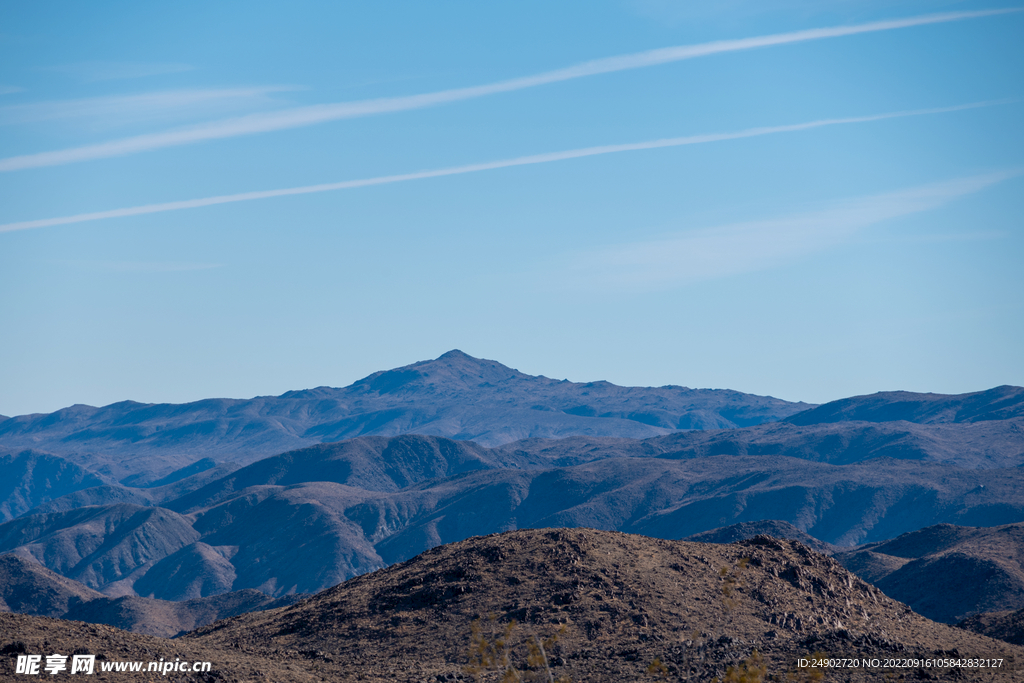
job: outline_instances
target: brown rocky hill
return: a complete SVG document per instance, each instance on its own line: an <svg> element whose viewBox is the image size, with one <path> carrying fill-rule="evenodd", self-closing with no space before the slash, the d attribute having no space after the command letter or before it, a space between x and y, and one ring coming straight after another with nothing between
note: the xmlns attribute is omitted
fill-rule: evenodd
<svg viewBox="0 0 1024 683"><path fill-rule="evenodd" d="M525 642L532 634L559 639L547 648L554 675L571 674L574 681L657 681L647 670L657 659L668 680L707 681L736 661L750 661L755 649L762 653L770 680L820 681L794 667L798 657L815 653L883 659L881 668L826 671L825 681L904 680L1022 681L1015 664L1024 660L1024 648L926 620L844 571L839 565L795 542L760 537L728 546L666 541L611 532L548 529L505 533L437 548L407 562L353 580L291 607L234 618L173 640L128 633L111 627L13 614L0 614L0 680L17 680L12 670L17 654L96 653L99 661L210 661L211 674L131 674L131 680L307 683L314 681L465 681L473 619L484 616L482 636L493 644L492 628L500 632L516 619L509 641L514 647L510 661L520 666ZM886 655L905 660L918 656L1002 658L1004 669L955 671L913 668L884 669ZM126 680L125 673L96 673L95 681Z"/></svg>
<svg viewBox="0 0 1024 683"><path fill-rule="evenodd" d="M870 544L851 552L837 554L836 559L849 569L882 589L886 594L911 606L919 613L937 621L955 623L977 613L1024 609L1024 523L978 528L939 524L908 533L886 542Z"/></svg>
<svg viewBox="0 0 1024 683"><path fill-rule="evenodd" d="M776 681L790 674L812 680L796 668L798 658L818 652L833 657L886 658L982 657L1002 659L1005 669L980 671L904 668L847 669L825 680L880 681L885 675L964 680L1020 680L1020 674L1009 672L1024 660L1024 649L925 619L843 569L838 563L797 543L761 536L729 546L671 541L590 529L543 529L513 531L434 548L411 560L348 581L288 608L241 616L200 629L180 639L182 647L202 646L264 658L299 661L326 681L440 681L464 679L476 619L484 646L502 638L513 647L509 662L525 670L526 644L533 637L558 639L546 648L553 675L594 682L658 680L647 670L662 671L672 680L708 681L758 654Z"/></svg>

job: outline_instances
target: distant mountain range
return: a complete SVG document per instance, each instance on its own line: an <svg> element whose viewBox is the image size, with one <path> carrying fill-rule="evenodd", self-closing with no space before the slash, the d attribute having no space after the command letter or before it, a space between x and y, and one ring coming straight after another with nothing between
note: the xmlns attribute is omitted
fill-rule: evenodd
<svg viewBox="0 0 1024 683"><path fill-rule="evenodd" d="M1024 452L1013 452L1016 419L968 425L949 432L944 425L923 426L904 423L903 431L858 423L804 427L781 424L726 431L678 433L645 440L599 439L529 440L489 449L476 444L426 436L366 437L282 453L211 479L213 469L153 490L107 485L83 489L40 505L0 527L0 552L13 552L109 596L134 595L179 601L250 588L274 595L321 590L353 576L407 559L436 545L503 530L528 527L593 527L674 539L736 523L778 518L828 543L845 546L881 541L940 522L983 527L1024 521ZM984 447L959 451L950 463L948 437L962 445L963 430L975 430ZM713 435L728 436L723 450L709 450ZM22 454L22 460L55 458Z"/></svg>
<svg viewBox="0 0 1024 683"><path fill-rule="evenodd" d="M804 425L851 421L882 422L905 421L921 424L942 424L967 423L1018 418L1024 416L1024 388L1004 385L986 391L955 395L916 393L901 391L880 393L837 400L791 417L788 421L798 425Z"/></svg>
<svg viewBox="0 0 1024 683"><path fill-rule="evenodd" d="M412 433L441 436L493 446L532 437L556 438L574 435L644 438L682 429L720 429L749 426L784 419L811 406L727 390L692 389L676 386L653 388L623 387L604 382L577 383L527 375L493 361L474 358L459 351L451 351L438 358L371 375L345 388L325 387L251 399L209 399L186 404L143 404L127 401L98 408L78 404L47 415L27 415L0 420L0 451L38 450L62 456L112 481L145 486L201 459L247 464L263 457L319 443L369 435L391 436Z"/></svg>
<svg viewBox="0 0 1024 683"><path fill-rule="evenodd" d="M699 533L682 539L691 542L725 544L748 540L757 536L768 536L778 539L796 540L805 546L821 554L830 555L837 551L837 547L813 537L787 522L776 520L761 520L752 522L743 522Z"/></svg>
<svg viewBox="0 0 1024 683"><path fill-rule="evenodd" d="M1017 561L932 547L910 557L881 544L936 524L1007 528L1024 520L1024 389L1008 386L957 396L887 392L812 407L730 391L619 387L603 382L579 384L526 375L497 364L450 351L441 358L373 375L344 389L323 388L246 401L212 400L177 406L125 403L99 408L78 406L44 416L21 416L0 422L0 513L0 551L77 584L51 590L56 607L37 614L62 615L174 634L235 609L255 609L292 594L316 592L353 577L407 560L432 547L505 530L547 527L589 527L668 539L729 540L756 531L795 538L842 558L849 568L937 619L952 622L974 611L1019 609ZM998 576L1003 588L986 587L970 600L929 602L928 584L945 566L957 577ZM44 576L18 565L29 585Z"/></svg>
<svg viewBox="0 0 1024 683"><path fill-rule="evenodd" d="M1024 609L1013 611L1001 611L977 614L964 620L957 625L958 627L1010 643L1018 645L1024 645Z"/></svg>
<svg viewBox="0 0 1024 683"><path fill-rule="evenodd" d="M852 571L871 581L891 597L911 605L916 611L937 621L954 623L977 613L1024 609L1024 524L1013 524L984 528L966 528L943 523L908 533L888 541L866 545L852 552L837 554L837 559Z"/></svg>
<svg viewBox="0 0 1024 683"><path fill-rule="evenodd" d="M819 426L823 444L804 440L803 449L830 448L827 424L859 422L881 423L906 422L932 427L997 422L1024 417L1024 388L1006 386L959 396L889 392L840 400L820 407L731 391L668 386L655 388L621 387L605 382L576 383L523 374L494 361L477 359L455 350L436 359L373 374L343 389L325 387L251 399L209 399L186 404L143 404L127 401L97 408L80 404L48 414L0 418L0 453L9 458L26 450L58 456L82 469L80 476L137 487L162 487L219 465L235 467L290 450L367 435L393 436L413 433L473 441L491 447L531 438L563 438L572 436L642 439L681 431L714 431L717 435L691 442L695 451L714 452L729 448L730 436L718 432L784 421L797 426ZM894 431L892 427L860 428L877 449L891 451L902 446L922 451L918 441L930 439L927 429L908 435L903 424L889 440L880 433ZM941 438L956 454L966 440L975 455L984 442L970 434L956 442L955 430L948 428ZM59 491L11 502L0 514L8 517ZM51 475L37 471L37 491L46 492ZM751 448L765 450L764 440L751 439ZM0 483L0 501L11 499ZM778 453L783 446L767 446Z"/></svg>
<svg viewBox="0 0 1024 683"><path fill-rule="evenodd" d="M248 612L291 605L308 596L295 594L275 599L252 589L219 594L215 596L177 601L168 601L131 596L110 598L48 570L37 563L12 554L0 555L0 611L11 611L25 614L110 625L126 630L164 637L171 637L221 619Z"/></svg>

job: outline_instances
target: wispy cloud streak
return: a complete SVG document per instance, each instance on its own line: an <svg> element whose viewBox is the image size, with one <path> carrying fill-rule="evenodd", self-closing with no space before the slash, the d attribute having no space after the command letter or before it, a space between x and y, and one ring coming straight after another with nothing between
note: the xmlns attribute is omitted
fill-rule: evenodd
<svg viewBox="0 0 1024 683"><path fill-rule="evenodd" d="M422 108L602 74L642 68L717 54L868 33L980 18L1020 11L1024 8L941 13L853 25L812 29L771 35L665 48L594 60L565 68L494 83L409 96L310 106L232 118L176 130L142 135L86 146L0 159L0 172L65 164L130 154L211 140L287 129L343 119Z"/></svg>
<svg viewBox="0 0 1024 683"><path fill-rule="evenodd" d="M709 143L801 131L831 126L861 123L914 116L954 112L993 105L998 102L982 102L957 106L887 113L867 116L827 119L796 124L748 129L740 131L671 138L633 143L599 146L539 154L481 163L401 174L282 189L257 191L146 205L61 217L0 224L0 233L115 218L173 211L287 196L309 194L465 174L512 167L547 163L608 154Z"/></svg>
<svg viewBox="0 0 1024 683"><path fill-rule="evenodd" d="M10 125L63 119L84 118L135 120L161 115L166 116L201 108L236 103L250 104L267 102L269 94L298 90L296 86L262 86L262 87L206 89L170 90L131 95L123 95L40 102L0 106L0 125Z"/></svg>
<svg viewBox="0 0 1024 683"><path fill-rule="evenodd" d="M916 187L910 189L843 202L828 209L770 220L748 222L689 231L676 237L619 245L576 255L554 276L572 288L591 290L648 291L776 267L808 255L832 248L847 241L860 230L887 220L931 210L1021 174L1021 169L1012 169Z"/></svg>

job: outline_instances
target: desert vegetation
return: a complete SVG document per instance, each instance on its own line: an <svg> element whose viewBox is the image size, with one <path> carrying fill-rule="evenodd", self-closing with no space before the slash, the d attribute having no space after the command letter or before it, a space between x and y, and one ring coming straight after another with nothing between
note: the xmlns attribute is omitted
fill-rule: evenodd
<svg viewBox="0 0 1024 683"><path fill-rule="evenodd" d="M564 626L555 633L547 637L542 637L526 628L522 628L514 618L500 626L496 615L492 613L486 620L476 619L471 623L471 642L465 672L480 681L497 679L501 683L525 683L531 681L546 683L572 683L572 678L567 675L553 676L550 659L554 652L559 636L565 633Z"/></svg>

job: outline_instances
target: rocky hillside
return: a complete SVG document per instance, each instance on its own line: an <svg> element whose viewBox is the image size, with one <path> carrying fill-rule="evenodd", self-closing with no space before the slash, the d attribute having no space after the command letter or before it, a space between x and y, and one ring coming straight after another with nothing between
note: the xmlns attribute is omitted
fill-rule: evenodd
<svg viewBox="0 0 1024 683"><path fill-rule="evenodd" d="M811 655L881 659L877 668L845 670L839 677L830 670L824 679L860 682L913 678L973 681L1017 680L1011 670L1024 659L1024 648L927 620L846 571L838 563L797 543L760 536L740 543L719 545L663 540L588 529L544 529L509 532L435 548L411 560L355 579L291 606L222 620L173 641L128 633L110 627L0 613L0 672L10 677L16 653L73 652L95 653L100 661L211 661L214 670L207 676L133 676L133 680L242 682L269 678L284 683L331 680L376 683L469 680L473 654L503 638L508 644L508 662L522 673L536 672L544 660L528 661L530 640L541 638L553 676L569 676L575 682L683 680L708 681L734 667L759 669L776 680L816 680L797 660ZM1002 658L1003 669L959 671L917 667L885 668L885 659L939 658ZM484 667L480 680L498 680L493 667ZM118 680L118 674L99 674L96 680Z"/></svg>
<svg viewBox="0 0 1024 683"><path fill-rule="evenodd" d="M797 658L821 651L833 657L879 657L993 656L1022 661L1024 650L924 619L843 569L838 563L795 542L760 537L727 546L662 540L588 529L515 531L436 548L410 561L349 581L290 608L242 616L200 629L184 638L184 643L241 651L263 657L290 652L330 680L402 681L451 680L463 677L473 641L473 622L479 620L479 636L492 643L514 622L508 641L514 644L510 662L525 670L526 644L533 637L558 639L547 648L553 675L568 675L575 681L657 680L645 672L658 661L671 680L710 680L760 653L771 675L797 674ZM907 669L845 671L842 680L878 681L887 673L908 675ZM969 674L963 680L1005 680L988 674Z"/></svg>

